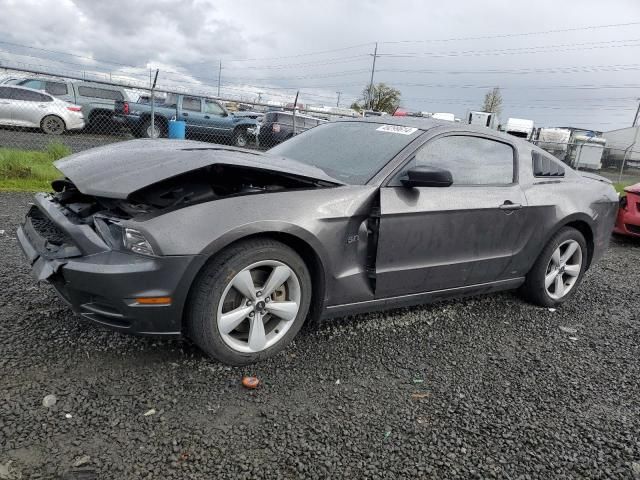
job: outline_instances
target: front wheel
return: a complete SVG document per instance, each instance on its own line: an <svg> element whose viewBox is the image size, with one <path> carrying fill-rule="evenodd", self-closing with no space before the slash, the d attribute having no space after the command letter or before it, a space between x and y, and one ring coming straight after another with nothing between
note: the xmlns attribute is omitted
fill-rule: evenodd
<svg viewBox="0 0 640 480"><path fill-rule="evenodd" d="M296 252L282 243L268 239L257 239L239 243L222 252L207 265L194 284L190 297L186 319L188 334L195 343L208 354L224 363L232 365L245 365L273 356L286 347L299 331L307 315L311 300L312 286L309 272L304 262Z"/></svg>
<svg viewBox="0 0 640 480"><path fill-rule="evenodd" d="M59 117L55 115L47 115L42 119L41 124L41 128L44 133L51 135L61 135L65 130L65 124L63 120Z"/></svg>
<svg viewBox="0 0 640 480"><path fill-rule="evenodd" d="M571 297L581 282L586 269L588 252L585 239L581 232L571 227L564 227L548 242L531 270L527 275L525 283L521 288L523 295L534 304L546 307L552 307L563 303Z"/></svg>

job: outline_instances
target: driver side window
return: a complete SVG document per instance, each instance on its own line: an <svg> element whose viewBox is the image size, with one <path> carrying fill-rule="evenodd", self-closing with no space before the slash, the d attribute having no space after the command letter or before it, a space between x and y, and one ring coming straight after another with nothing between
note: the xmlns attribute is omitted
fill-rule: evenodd
<svg viewBox="0 0 640 480"><path fill-rule="evenodd" d="M514 160L514 152L512 147L505 143L481 137L458 135L451 135L437 138L427 143L418 150L414 157L400 175L404 175L408 169L417 166L429 166L449 170L453 178L453 185L506 185L511 184L515 181Z"/></svg>
<svg viewBox="0 0 640 480"><path fill-rule="evenodd" d="M209 100L205 100L205 113L219 116L223 116L225 112L224 111L220 105L213 101Z"/></svg>

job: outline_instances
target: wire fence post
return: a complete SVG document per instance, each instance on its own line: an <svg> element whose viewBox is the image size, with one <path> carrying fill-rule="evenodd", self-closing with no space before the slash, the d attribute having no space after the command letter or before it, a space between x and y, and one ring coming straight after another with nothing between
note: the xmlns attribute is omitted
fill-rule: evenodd
<svg viewBox="0 0 640 480"><path fill-rule="evenodd" d="M636 130L632 144L625 150L625 153L623 157L621 168L619 173L618 182L621 183L622 181L623 176L624 168L629 152L633 152L636 144L638 140L638 138L640 131L640 126L635 126Z"/></svg>
<svg viewBox="0 0 640 480"><path fill-rule="evenodd" d="M155 122L155 89L159 71L160 70L156 69L155 77L151 86L151 99L150 97L151 105L151 133L150 137L155 138L160 136L159 133L156 137Z"/></svg>
<svg viewBox="0 0 640 480"><path fill-rule="evenodd" d="M293 136L297 135L296 134L296 111L299 93L299 89L296 94L296 95L293 106L292 124L293 130Z"/></svg>

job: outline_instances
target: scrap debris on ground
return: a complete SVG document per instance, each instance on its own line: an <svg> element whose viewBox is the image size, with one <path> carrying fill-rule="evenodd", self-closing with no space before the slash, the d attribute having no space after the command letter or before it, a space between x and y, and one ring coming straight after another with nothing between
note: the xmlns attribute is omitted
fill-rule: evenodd
<svg viewBox="0 0 640 480"><path fill-rule="evenodd" d="M640 242L615 238L605 258L590 271L575 298L555 311L533 307L510 293L340 319L304 330L291 347L275 358L249 368L230 368L208 359L187 341L131 337L103 330L73 315L49 286L34 283L13 234L32 197L27 194L0 194L0 269L0 478L27 479L340 478L640 478ZM245 389L239 379L250 375L261 379L261 389Z"/></svg>

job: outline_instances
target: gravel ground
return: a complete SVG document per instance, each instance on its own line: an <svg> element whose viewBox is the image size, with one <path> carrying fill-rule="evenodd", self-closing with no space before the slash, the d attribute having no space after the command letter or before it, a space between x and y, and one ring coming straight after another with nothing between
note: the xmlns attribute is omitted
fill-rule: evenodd
<svg viewBox="0 0 640 480"><path fill-rule="evenodd" d="M209 360L187 342L129 337L101 329L75 317L46 285L37 286L31 278L13 235L30 195L0 194L0 352L0 478L130 479L315 478L629 478L640 477L639 329L640 295L640 242L615 240L605 259L589 272L579 292L569 304L554 312L523 303L513 294L487 296L398 311L347 318L307 329L290 348L274 359L250 368L229 368ZM239 385L243 374L256 374L264 384L252 392ZM46 394L57 395L57 404L47 409L41 404Z"/></svg>

